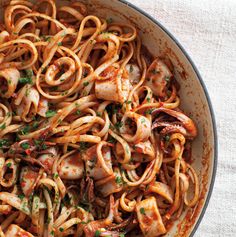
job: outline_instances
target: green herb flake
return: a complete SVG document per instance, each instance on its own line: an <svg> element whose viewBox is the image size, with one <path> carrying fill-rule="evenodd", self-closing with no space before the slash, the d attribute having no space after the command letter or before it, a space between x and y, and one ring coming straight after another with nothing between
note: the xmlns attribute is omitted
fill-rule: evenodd
<svg viewBox="0 0 236 237"><path fill-rule="evenodd" d="M29 77L21 77L23 78L19 78L19 82L23 84L32 84L32 79Z"/></svg>
<svg viewBox="0 0 236 237"><path fill-rule="evenodd" d="M12 162L11 164L10 162L5 165L9 168L10 168L12 164Z"/></svg>
<svg viewBox="0 0 236 237"><path fill-rule="evenodd" d="M160 72L156 69L152 69L151 72L152 74L156 74Z"/></svg>
<svg viewBox="0 0 236 237"><path fill-rule="evenodd" d="M151 115L154 110L155 109L151 108L145 111L146 116L148 114L150 114Z"/></svg>
<svg viewBox="0 0 236 237"><path fill-rule="evenodd" d="M0 127L1 131L2 130L6 128L6 124L4 122Z"/></svg>
<svg viewBox="0 0 236 237"><path fill-rule="evenodd" d="M123 183L123 180L121 176L116 176L115 182L120 185Z"/></svg>
<svg viewBox="0 0 236 237"><path fill-rule="evenodd" d="M61 35L63 38L66 34L66 31L64 30Z"/></svg>
<svg viewBox="0 0 236 237"><path fill-rule="evenodd" d="M170 81L170 77L165 77L165 81L168 82Z"/></svg>
<svg viewBox="0 0 236 237"><path fill-rule="evenodd" d="M20 200L23 200L25 196L24 194L20 194L19 193L18 198L20 198Z"/></svg>
<svg viewBox="0 0 236 237"><path fill-rule="evenodd" d="M34 129L38 128L39 124L38 122L34 122L32 125L32 126Z"/></svg>
<svg viewBox="0 0 236 237"><path fill-rule="evenodd" d="M26 142L23 143L22 142L20 146L25 150L30 148L30 145Z"/></svg>
<svg viewBox="0 0 236 237"><path fill-rule="evenodd" d="M164 139L165 139L166 142L169 142L170 140L170 136L168 135L166 135Z"/></svg>
<svg viewBox="0 0 236 237"><path fill-rule="evenodd" d="M118 130L123 126L123 122L121 121L119 121L114 125L117 130Z"/></svg>
<svg viewBox="0 0 236 237"><path fill-rule="evenodd" d="M60 227L59 230L61 232L65 231L64 230L64 228Z"/></svg>
<svg viewBox="0 0 236 237"><path fill-rule="evenodd" d="M53 179L54 177L55 179L59 177L59 174L58 173L54 173L53 175Z"/></svg>
<svg viewBox="0 0 236 237"><path fill-rule="evenodd" d="M62 46L62 42L58 42L58 46Z"/></svg>
<svg viewBox="0 0 236 237"><path fill-rule="evenodd" d="M80 109L79 111L78 109L76 112L77 115L80 115L81 113Z"/></svg>
<svg viewBox="0 0 236 237"><path fill-rule="evenodd" d="M64 96L68 94L68 91L65 91L60 94L63 96Z"/></svg>
<svg viewBox="0 0 236 237"><path fill-rule="evenodd" d="M26 97L28 97L30 92L29 88L27 88L25 93Z"/></svg>
<svg viewBox="0 0 236 237"><path fill-rule="evenodd" d="M28 125L27 125L20 131L21 135L27 135L28 134L30 130L30 126Z"/></svg>
<svg viewBox="0 0 236 237"><path fill-rule="evenodd" d="M151 98L149 97L147 97L147 102L150 103L151 102Z"/></svg>
<svg viewBox="0 0 236 237"><path fill-rule="evenodd" d="M51 41L51 36L43 36L43 40L49 42Z"/></svg>
<svg viewBox="0 0 236 237"><path fill-rule="evenodd" d="M27 76L27 77L31 78L33 75L33 70L31 69L26 69L25 72Z"/></svg>
<svg viewBox="0 0 236 237"><path fill-rule="evenodd" d="M96 231L94 236L97 237L99 237L101 235L101 231L97 230Z"/></svg>
<svg viewBox="0 0 236 237"><path fill-rule="evenodd" d="M125 237L125 234L119 234L119 237Z"/></svg>
<svg viewBox="0 0 236 237"><path fill-rule="evenodd" d="M111 137L106 141L113 144L116 142L116 139L112 137Z"/></svg>
<svg viewBox="0 0 236 237"><path fill-rule="evenodd" d="M85 87L89 85L89 82L87 81L83 83L84 88Z"/></svg>
<svg viewBox="0 0 236 237"><path fill-rule="evenodd" d="M141 208L140 209L140 213L144 215L146 215L145 210L143 207Z"/></svg>
<svg viewBox="0 0 236 237"><path fill-rule="evenodd" d="M42 150L43 150L47 149L47 145L46 144L42 144Z"/></svg>
<svg viewBox="0 0 236 237"><path fill-rule="evenodd" d="M38 146L42 143L42 141L35 139L34 142L35 145Z"/></svg>
<svg viewBox="0 0 236 237"><path fill-rule="evenodd" d="M9 144L9 140L5 139L0 139L0 148L2 148L4 146L8 146Z"/></svg>
<svg viewBox="0 0 236 237"><path fill-rule="evenodd" d="M146 121L145 118L141 118L141 122L143 125Z"/></svg>
<svg viewBox="0 0 236 237"><path fill-rule="evenodd" d="M57 112L52 110L48 110L46 113L46 117L49 118L54 116Z"/></svg>
<svg viewBox="0 0 236 237"><path fill-rule="evenodd" d="M134 69L132 64L131 63L129 70L130 73L132 73Z"/></svg>

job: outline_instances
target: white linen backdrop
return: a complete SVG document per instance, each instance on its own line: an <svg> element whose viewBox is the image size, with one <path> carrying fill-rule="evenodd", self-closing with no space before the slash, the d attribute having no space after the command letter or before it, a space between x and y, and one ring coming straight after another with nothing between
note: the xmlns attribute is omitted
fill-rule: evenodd
<svg viewBox="0 0 236 237"><path fill-rule="evenodd" d="M215 113L218 132L218 143L219 147L217 175L213 193L208 207L204 217L195 235L197 237L214 237L218 236L225 237L236 237L236 0L132 0L128 1L147 12L164 25L181 43L195 63L201 74L208 90L213 106Z"/></svg>

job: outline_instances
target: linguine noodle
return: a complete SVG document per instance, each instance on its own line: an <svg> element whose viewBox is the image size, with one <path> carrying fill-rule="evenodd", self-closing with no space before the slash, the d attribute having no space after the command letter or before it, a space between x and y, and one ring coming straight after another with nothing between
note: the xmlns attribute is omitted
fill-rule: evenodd
<svg viewBox="0 0 236 237"><path fill-rule="evenodd" d="M35 5L26 0L12 0L4 10L4 21L1 26L0 39L0 203L0 236L12 237L17 236L92 236L159 236L168 232L168 226L181 216L186 209L196 206L199 196L199 182L197 174L191 164L191 141L197 136L197 130L192 120L179 109L180 101L178 94L179 86L174 76L174 68L169 59L165 57L153 58L146 53L136 28L132 25L106 20L89 13L87 7L78 1L62 6L57 6L54 0L38 0Z"/></svg>

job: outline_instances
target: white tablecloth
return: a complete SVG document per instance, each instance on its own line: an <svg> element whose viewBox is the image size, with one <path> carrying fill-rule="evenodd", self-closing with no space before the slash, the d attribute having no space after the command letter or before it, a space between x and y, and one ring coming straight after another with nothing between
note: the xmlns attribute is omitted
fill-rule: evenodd
<svg viewBox="0 0 236 237"><path fill-rule="evenodd" d="M206 85L212 101L216 117L218 131L219 147L218 169L213 194L209 205L203 220L195 235L197 237L211 237L222 236L220 237L236 236L236 0L134 0L130 0L130 2L141 8L157 19L174 34L190 55L193 60L200 71Z"/></svg>

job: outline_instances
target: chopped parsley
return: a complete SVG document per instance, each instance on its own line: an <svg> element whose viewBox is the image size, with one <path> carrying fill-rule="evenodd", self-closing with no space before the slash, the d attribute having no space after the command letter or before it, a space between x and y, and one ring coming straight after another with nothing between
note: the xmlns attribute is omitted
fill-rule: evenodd
<svg viewBox="0 0 236 237"><path fill-rule="evenodd" d="M61 232L65 231L64 230L64 228L60 227L59 230Z"/></svg>
<svg viewBox="0 0 236 237"><path fill-rule="evenodd" d="M42 36L43 40L49 42L51 41L51 36Z"/></svg>
<svg viewBox="0 0 236 237"><path fill-rule="evenodd" d="M30 145L26 142L23 143L22 142L20 146L25 150L30 148Z"/></svg>
<svg viewBox="0 0 236 237"><path fill-rule="evenodd" d="M25 135L29 133L30 129L30 127L31 126L27 125L20 131L21 135Z"/></svg>
<svg viewBox="0 0 236 237"><path fill-rule="evenodd" d="M141 122L143 125L146 121L145 118L141 118Z"/></svg>
<svg viewBox="0 0 236 237"><path fill-rule="evenodd" d="M119 234L119 237L125 237L125 234Z"/></svg>
<svg viewBox="0 0 236 237"><path fill-rule="evenodd" d="M30 92L29 88L27 88L25 93L26 97L28 97L30 93Z"/></svg>
<svg viewBox="0 0 236 237"><path fill-rule="evenodd" d="M9 168L10 168L12 164L10 162L5 165Z"/></svg>
<svg viewBox="0 0 236 237"><path fill-rule="evenodd" d="M160 72L159 71L155 69L152 69L151 72L152 74L156 74Z"/></svg>
<svg viewBox="0 0 236 237"><path fill-rule="evenodd" d="M9 140L5 139L0 139L0 148L2 148L4 146L8 146L9 144Z"/></svg>
<svg viewBox="0 0 236 237"><path fill-rule="evenodd" d="M54 116L57 112L52 110L48 110L46 113L46 117L49 118Z"/></svg>
<svg viewBox="0 0 236 237"><path fill-rule="evenodd" d="M155 110L152 108L151 108L147 110L146 109L145 114L153 114L151 113Z"/></svg>
<svg viewBox="0 0 236 237"><path fill-rule="evenodd" d="M58 42L58 46L62 46L62 42Z"/></svg>
<svg viewBox="0 0 236 237"><path fill-rule="evenodd" d="M89 82L87 81L83 83L84 88L85 87L89 85Z"/></svg>
<svg viewBox="0 0 236 237"><path fill-rule="evenodd" d="M165 141L169 142L170 140L170 136L168 135L166 135L164 139L165 139Z"/></svg>
<svg viewBox="0 0 236 237"><path fill-rule="evenodd" d="M38 122L34 122L32 126L34 129L38 128L39 124Z"/></svg>
<svg viewBox="0 0 236 237"><path fill-rule="evenodd" d="M96 231L94 236L97 237L99 237L101 235L101 231L97 230Z"/></svg>
<svg viewBox="0 0 236 237"><path fill-rule="evenodd" d="M116 142L116 139L112 137L111 137L106 141L113 144Z"/></svg>
<svg viewBox="0 0 236 237"><path fill-rule="evenodd" d="M117 130L118 130L123 126L123 122L121 121L117 121L119 122L115 123L115 125L114 125Z"/></svg>
<svg viewBox="0 0 236 237"><path fill-rule="evenodd" d="M131 63L129 70L131 72L133 72L134 69L132 64Z"/></svg>
<svg viewBox="0 0 236 237"><path fill-rule="evenodd" d="M31 69L26 69L25 72L27 76L28 77L32 77L33 75L33 70Z"/></svg>
<svg viewBox="0 0 236 237"><path fill-rule="evenodd" d="M22 199L26 196L24 194L20 194L19 193L18 198L20 198L20 200L24 200Z"/></svg>
<svg viewBox="0 0 236 237"><path fill-rule="evenodd" d="M32 78L28 77L21 77L19 80L20 83L25 84L32 84Z"/></svg>
<svg viewBox="0 0 236 237"><path fill-rule="evenodd" d="M149 104L151 100L150 97L147 97L147 101Z"/></svg>
<svg viewBox="0 0 236 237"><path fill-rule="evenodd" d="M43 150L47 149L47 145L46 144L42 144L42 148Z"/></svg>
<svg viewBox="0 0 236 237"><path fill-rule="evenodd" d="M81 113L80 109L79 111L78 109L76 112L77 115L80 115Z"/></svg>
<svg viewBox="0 0 236 237"><path fill-rule="evenodd" d="M140 209L140 213L144 215L146 215L145 210L143 207L141 208Z"/></svg>
<svg viewBox="0 0 236 237"><path fill-rule="evenodd" d="M122 185L123 181L122 177L120 176L116 176L115 182L120 185Z"/></svg>
<svg viewBox="0 0 236 237"><path fill-rule="evenodd" d="M35 145L38 146L42 143L42 141L35 139L34 142Z"/></svg>
<svg viewBox="0 0 236 237"><path fill-rule="evenodd" d="M6 128L6 124L4 123L0 126L0 130L1 128L2 130Z"/></svg>
<svg viewBox="0 0 236 237"><path fill-rule="evenodd" d="M54 177L55 179L59 177L58 173L54 173L53 175L53 179Z"/></svg>
<svg viewBox="0 0 236 237"><path fill-rule="evenodd" d="M168 82L170 81L170 77L165 77L165 81Z"/></svg>
<svg viewBox="0 0 236 237"><path fill-rule="evenodd" d="M63 96L64 96L68 94L68 91L65 91L60 94Z"/></svg>

